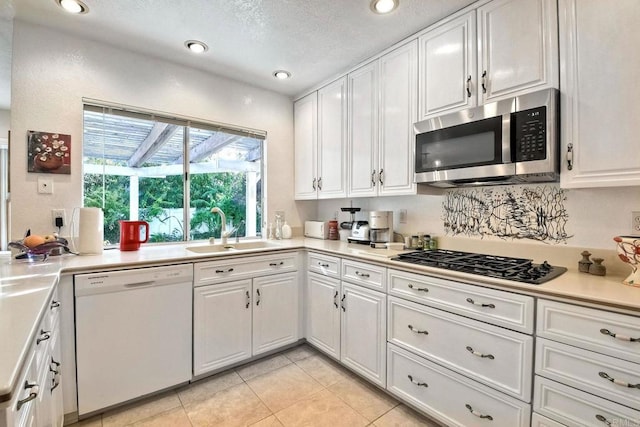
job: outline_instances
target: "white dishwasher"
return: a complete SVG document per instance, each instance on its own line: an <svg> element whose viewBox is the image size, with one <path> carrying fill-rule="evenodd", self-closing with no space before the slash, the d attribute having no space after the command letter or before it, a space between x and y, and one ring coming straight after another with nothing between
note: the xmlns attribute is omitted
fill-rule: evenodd
<svg viewBox="0 0 640 427"><path fill-rule="evenodd" d="M75 275L75 312L78 412L82 416L113 405L191 380L192 330L192 287L193 265L178 265L79 275Z"/></svg>

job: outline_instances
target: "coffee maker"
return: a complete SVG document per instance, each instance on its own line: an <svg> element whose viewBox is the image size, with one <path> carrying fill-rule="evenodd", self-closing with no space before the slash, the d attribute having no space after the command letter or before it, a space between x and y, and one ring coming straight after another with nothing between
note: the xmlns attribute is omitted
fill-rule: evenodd
<svg viewBox="0 0 640 427"><path fill-rule="evenodd" d="M369 237L372 245L376 243L386 243L393 242L393 211L369 211Z"/></svg>

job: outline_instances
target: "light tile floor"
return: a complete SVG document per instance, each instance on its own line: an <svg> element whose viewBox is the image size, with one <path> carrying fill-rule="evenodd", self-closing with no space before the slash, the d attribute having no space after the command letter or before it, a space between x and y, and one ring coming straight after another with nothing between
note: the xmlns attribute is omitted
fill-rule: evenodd
<svg viewBox="0 0 640 427"><path fill-rule="evenodd" d="M73 427L147 426L164 427L237 426L272 427L316 426L320 427L361 426L389 427L393 426L412 427L437 427L438 425L417 413L383 392L368 384L335 362L305 344L264 359L210 377L181 388L77 423Z"/></svg>

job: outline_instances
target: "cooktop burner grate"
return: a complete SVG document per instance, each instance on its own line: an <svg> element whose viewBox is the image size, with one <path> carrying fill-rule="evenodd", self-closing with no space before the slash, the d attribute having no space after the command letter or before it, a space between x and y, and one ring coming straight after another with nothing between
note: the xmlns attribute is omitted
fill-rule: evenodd
<svg viewBox="0 0 640 427"><path fill-rule="evenodd" d="M541 264L535 264L529 259L505 257L439 249L441 250L418 251L402 254L392 259L398 261L406 262L431 267L440 268L491 277L504 279L533 284L540 284L550 280L564 273L567 269L563 267L552 266L545 261Z"/></svg>

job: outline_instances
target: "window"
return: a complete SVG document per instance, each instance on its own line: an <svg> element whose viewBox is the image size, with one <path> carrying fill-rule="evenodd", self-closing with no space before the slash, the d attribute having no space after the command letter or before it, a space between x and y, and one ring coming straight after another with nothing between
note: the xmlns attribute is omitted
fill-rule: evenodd
<svg viewBox="0 0 640 427"><path fill-rule="evenodd" d="M263 154L265 133L235 128L230 126L178 118L127 109L86 104L84 108L83 172L83 205L87 207L101 207L104 212L104 236L112 245L119 241L119 220L144 220L150 223L150 242L165 242L203 239L220 236L220 216L210 212L216 205L226 213L228 230L233 230L240 236L258 236L261 229L263 202Z"/></svg>

